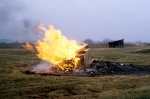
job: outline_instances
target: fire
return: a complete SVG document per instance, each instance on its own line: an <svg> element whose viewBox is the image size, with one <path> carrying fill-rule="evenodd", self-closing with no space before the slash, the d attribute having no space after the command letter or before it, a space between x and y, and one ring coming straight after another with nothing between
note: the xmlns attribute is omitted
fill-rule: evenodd
<svg viewBox="0 0 150 99"><path fill-rule="evenodd" d="M35 51L33 46L31 44L27 43L26 42L23 46L24 48L32 52L34 52Z"/></svg>
<svg viewBox="0 0 150 99"><path fill-rule="evenodd" d="M64 71L72 71L77 69L80 58L78 56L78 51L79 51L85 47L85 45L81 44L83 45L79 44L76 40L70 40L62 34L60 30L56 29L55 27L51 25L47 28L46 29L43 25L39 25L38 28L39 29L43 31L44 35L44 37L36 42L34 46L37 51L37 56L41 59L48 62L50 64L51 64L57 68Z"/></svg>

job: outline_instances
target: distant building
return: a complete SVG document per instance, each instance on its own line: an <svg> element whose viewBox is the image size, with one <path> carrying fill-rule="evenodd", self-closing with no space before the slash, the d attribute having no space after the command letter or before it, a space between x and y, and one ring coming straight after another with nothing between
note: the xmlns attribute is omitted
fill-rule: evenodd
<svg viewBox="0 0 150 99"><path fill-rule="evenodd" d="M120 39L122 40L112 41L114 42L108 42L110 48L123 48L124 46L124 39Z"/></svg>

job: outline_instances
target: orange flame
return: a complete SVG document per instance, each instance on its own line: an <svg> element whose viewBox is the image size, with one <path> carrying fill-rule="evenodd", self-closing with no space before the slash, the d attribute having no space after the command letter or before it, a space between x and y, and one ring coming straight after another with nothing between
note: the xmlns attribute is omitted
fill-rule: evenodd
<svg viewBox="0 0 150 99"><path fill-rule="evenodd" d="M24 48L32 52L36 51L35 50L34 47L30 44L29 43L25 43L23 46Z"/></svg>
<svg viewBox="0 0 150 99"><path fill-rule="evenodd" d="M66 71L75 70L78 66L78 64L80 59L81 58L77 57L77 52L86 46L84 45L78 44L78 42L74 40L70 40L63 36L60 30L53 28L55 27L51 25L47 28L46 29L43 25L39 25L38 28L43 31L44 31L44 38L36 42L35 47L38 53L37 54L39 58L43 60L49 62L47 63L52 64L62 70Z"/></svg>

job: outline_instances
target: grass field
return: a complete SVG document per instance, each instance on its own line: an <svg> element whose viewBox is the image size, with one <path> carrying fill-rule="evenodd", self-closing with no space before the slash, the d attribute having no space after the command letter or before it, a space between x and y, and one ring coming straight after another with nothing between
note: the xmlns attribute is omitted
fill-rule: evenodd
<svg viewBox="0 0 150 99"><path fill-rule="evenodd" d="M35 54L29 52L15 45L13 47L12 44L10 48L10 46L0 46L0 98L3 99L8 98L13 99L32 98L36 98L63 99L96 99L94 98L103 99L150 99L150 75L111 75L103 76L103 75L95 77L88 77L66 76L43 76L35 74L36 75L29 75L22 73L23 70L36 64L40 63L41 60L37 58ZM150 65L150 53L146 50L146 54L145 52L145 48L146 49L150 49L150 46L134 46L136 47L114 48L116 49L110 48L91 48L90 55L91 53L91 57L96 59L114 61L126 63L130 63L146 65Z"/></svg>

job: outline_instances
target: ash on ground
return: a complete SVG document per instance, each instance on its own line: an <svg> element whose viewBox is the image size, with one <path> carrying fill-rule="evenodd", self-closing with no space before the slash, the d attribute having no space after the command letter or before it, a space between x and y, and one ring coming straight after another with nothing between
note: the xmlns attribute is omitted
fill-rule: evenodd
<svg viewBox="0 0 150 99"><path fill-rule="evenodd" d="M34 74L47 75L53 75L58 76L64 74L65 74L65 72L60 70L51 64L50 64L47 62L44 61L38 64L28 68L24 71L22 71L26 74Z"/></svg>
<svg viewBox="0 0 150 99"><path fill-rule="evenodd" d="M97 75L112 74L139 74L146 73L150 73L150 66L137 65L131 64L127 64L115 62L105 61L94 60L89 66L88 68L85 68L86 73L88 73L92 75Z"/></svg>
<svg viewBox="0 0 150 99"><path fill-rule="evenodd" d="M93 60L93 61L90 65L85 67L85 68L79 70L73 71L66 71L68 72L59 70L58 69L52 66L49 66L49 64L45 62L39 63L41 64L36 65L31 68L26 70L25 72L24 70L24 73L29 74L36 74L45 75L62 76L88 76L105 75L109 75L116 74L114 75L121 74L125 75L132 74L150 74L150 66L137 65L131 64L127 64L115 62L105 61Z"/></svg>

